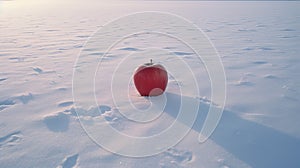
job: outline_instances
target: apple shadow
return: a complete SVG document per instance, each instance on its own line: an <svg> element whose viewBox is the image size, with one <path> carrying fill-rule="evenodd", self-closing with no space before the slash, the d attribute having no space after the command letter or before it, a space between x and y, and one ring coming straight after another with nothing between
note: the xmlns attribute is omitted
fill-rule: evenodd
<svg viewBox="0 0 300 168"><path fill-rule="evenodd" d="M217 127L209 139L215 142L237 158L251 166L257 168L267 168L300 167L300 139L289 135L269 127L242 118L234 113L227 110L224 110L222 117ZM184 99L188 101L195 101L195 98L183 96L171 93L166 93L167 99L167 103L165 107L165 112L176 119L179 111L181 99ZM209 104L199 101L200 104L197 118L192 128L194 131L200 132L206 117L209 109ZM185 121L178 121L186 124Z"/></svg>

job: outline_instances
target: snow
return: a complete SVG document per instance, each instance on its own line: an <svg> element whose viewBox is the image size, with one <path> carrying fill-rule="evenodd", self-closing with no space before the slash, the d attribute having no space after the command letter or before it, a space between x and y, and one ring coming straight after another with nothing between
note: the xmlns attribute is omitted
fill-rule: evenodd
<svg viewBox="0 0 300 168"><path fill-rule="evenodd" d="M300 2L243 2L145 1L100 2L91 0L87 3L82 1L48 1L44 0L39 2L17 0L0 2L0 167L59 167L63 168L86 167L159 167L167 168L184 167L216 167L221 168L242 167L300 167L300 154L299 73L300 15ZM199 143L198 139L210 105L217 109L221 105L211 100L211 87L209 78L205 67L192 50L175 40L152 34L136 36L125 40L115 46L103 59L97 73L95 93L98 105L94 106L90 104L89 89L80 91L84 106L79 106L72 93L72 82L73 70L91 62L74 65L81 50L98 60L106 51L98 52L96 46L86 47L85 43L93 33L109 21L131 13L154 10L173 13L184 17L202 29L210 39L220 54L226 74L227 89L225 109L219 124L207 141ZM191 102L199 104L198 115L192 128L184 138L177 144L156 155L138 158L121 156L108 151L95 142L94 134L100 136L99 131L108 123L116 130L131 136L144 137L156 135L169 128L177 117L181 101ZM137 95L133 83L128 80L115 85L123 100L124 96L128 97L130 102L124 100L116 107L113 102L109 82L114 72L118 72L114 78L129 79L136 65L149 61L151 53L157 62L164 64L170 72L166 96L153 100L166 105L163 113L153 115L150 122L142 123L133 121L125 117L144 117L130 112L122 113L121 109L129 109L132 104L139 109L145 110L151 107L151 99L142 98ZM192 92L181 96L180 89L188 85L188 75L183 74L181 69L175 66L181 59L185 60L196 76L199 92L196 97ZM123 139L105 137L117 149L126 149L127 142ZM189 125L185 120L179 120L183 128ZM82 125L89 127L93 134L88 134ZM148 148L138 147L138 152ZM125 66L119 62L131 62ZM172 139L165 139L161 142L168 142ZM130 57L122 57L130 53ZM123 85L130 86L123 89ZM111 31L106 36L111 36Z"/></svg>

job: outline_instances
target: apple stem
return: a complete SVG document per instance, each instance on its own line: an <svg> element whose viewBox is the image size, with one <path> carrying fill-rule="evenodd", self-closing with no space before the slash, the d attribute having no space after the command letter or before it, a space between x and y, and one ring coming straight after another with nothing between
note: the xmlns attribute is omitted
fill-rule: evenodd
<svg viewBox="0 0 300 168"><path fill-rule="evenodd" d="M150 59L150 63L153 64L152 59Z"/></svg>

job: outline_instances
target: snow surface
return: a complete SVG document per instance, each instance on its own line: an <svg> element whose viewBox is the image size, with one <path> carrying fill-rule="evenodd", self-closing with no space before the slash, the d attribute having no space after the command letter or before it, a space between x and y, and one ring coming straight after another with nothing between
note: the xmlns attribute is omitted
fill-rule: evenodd
<svg viewBox="0 0 300 168"><path fill-rule="evenodd" d="M21 167L60 167L64 168L81 167L161 167L165 168L190 167L196 168L207 167L227 168L232 167L278 168L285 167L300 167L300 123L299 104L300 80L299 76L300 30L300 2L210 2L130 1L115 2L79 1L32 1L16 0L14 1L0 1L0 164L0 168ZM224 66L227 79L227 97L225 110L217 128L209 140L200 145L197 140L210 104L219 106L210 101L210 82L204 67L193 53L179 44L167 42L159 37L142 37L120 43L104 60L103 69L107 68L106 74L100 74L96 91L100 106L85 108L76 107L72 95L72 79L74 63L86 40L100 27L112 19L128 14L145 10L172 12L188 19L202 29L208 35L220 54ZM124 54L131 52L138 54L143 53L146 46L152 43L159 43L161 48L174 53L164 60L174 61L174 54L186 60L196 75L200 93L199 97L179 96L179 89L185 81L176 80L170 76L167 94L168 101L165 112L160 118L147 124L133 123L122 116L114 106L107 86L101 85L101 80L111 77L110 67L115 66ZM137 136L147 136L159 133L170 125L177 116L180 99L198 101L200 106L199 115L189 134L177 145L157 155L141 158L134 158L117 155L102 149L90 139L80 125L79 117L96 129L103 124L97 122L101 116L115 128L124 133ZM129 89L124 89L137 107L146 109L150 102L136 95L132 82ZM103 55L88 47L89 52L96 57ZM122 139L111 139L113 144L122 145ZM179 68L172 73L181 73ZM140 60L142 64L149 59Z"/></svg>

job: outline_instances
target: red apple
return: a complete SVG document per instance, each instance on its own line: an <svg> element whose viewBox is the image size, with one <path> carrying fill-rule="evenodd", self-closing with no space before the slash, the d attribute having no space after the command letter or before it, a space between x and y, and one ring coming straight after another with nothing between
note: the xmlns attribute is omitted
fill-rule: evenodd
<svg viewBox="0 0 300 168"><path fill-rule="evenodd" d="M165 91L168 81L168 75L166 69L161 65L152 63L152 59L150 63L148 63L144 64L138 67L134 75L134 83L137 90L140 94L142 96L156 96L160 95Z"/></svg>

